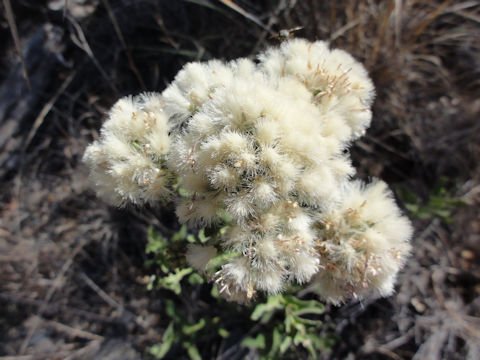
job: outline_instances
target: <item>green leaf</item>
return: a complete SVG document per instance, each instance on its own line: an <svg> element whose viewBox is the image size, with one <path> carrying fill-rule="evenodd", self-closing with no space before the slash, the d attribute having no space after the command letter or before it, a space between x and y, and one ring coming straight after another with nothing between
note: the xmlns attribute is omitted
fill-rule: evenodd
<svg viewBox="0 0 480 360"><path fill-rule="evenodd" d="M175 294L179 295L181 292L181 287L180 283L183 278L187 275L191 273L192 273L193 269L191 268L180 269L176 268L174 273L169 274L169 275L159 279L158 281L158 285L163 288L173 291Z"/></svg>
<svg viewBox="0 0 480 360"><path fill-rule="evenodd" d="M193 345L191 345L187 350L188 354L192 360L202 360L202 358L199 352L197 347Z"/></svg>
<svg viewBox="0 0 480 360"><path fill-rule="evenodd" d="M172 320L167 328L164 333L162 338L162 342L160 345L156 345L152 346L149 350L149 353L158 359L162 359L168 352L173 344L175 340L174 328L174 324Z"/></svg>
<svg viewBox="0 0 480 360"><path fill-rule="evenodd" d="M166 313L175 323L180 324L182 323L182 321L181 317L177 314L175 305L173 301L169 299L168 299L166 303Z"/></svg>
<svg viewBox="0 0 480 360"><path fill-rule="evenodd" d="M313 342L309 334L307 334L297 333L294 338L293 341L296 346L301 345L308 350L311 356L315 359L317 358L317 354L314 347L313 346Z"/></svg>
<svg viewBox="0 0 480 360"><path fill-rule="evenodd" d="M187 235L187 226L183 224L179 231L174 234L171 239L172 242L176 242L185 240Z"/></svg>
<svg viewBox="0 0 480 360"><path fill-rule="evenodd" d="M326 335L318 336L317 334L311 333L310 332L309 337L312 342L315 349L320 350L327 350L331 349L335 342L335 340L332 336Z"/></svg>
<svg viewBox="0 0 480 360"><path fill-rule="evenodd" d="M267 322L273 315L275 311L283 308L283 295L270 295L268 298L267 303L257 305L252 313L250 317L252 320L256 321L262 318L261 321L263 323Z"/></svg>
<svg viewBox="0 0 480 360"><path fill-rule="evenodd" d="M181 187L178 187L177 191L180 197L184 198L188 198L190 197L190 193L185 189Z"/></svg>
<svg viewBox="0 0 480 360"><path fill-rule="evenodd" d="M258 334L256 338L250 337L245 338L242 342L240 346L245 347L257 349L265 349L265 336L262 334Z"/></svg>
<svg viewBox="0 0 480 360"><path fill-rule="evenodd" d="M278 327L275 327L272 333L272 344L269 352L268 355L269 358L274 358L280 350L280 348L282 340L282 336Z"/></svg>
<svg viewBox="0 0 480 360"><path fill-rule="evenodd" d="M285 324L286 332L289 333L294 329L299 332L304 333L306 333L306 328L305 326L299 318L294 316L289 313L288 313L285 318Z"/></svg>
<svg viewBox="0 0 480 360"><path fill-rule="evenodd" d="M291 346L292 340L291 336L286 336L283 340L280 345L280 354L284 354L289 348Z"/></svg>
<svg viewBox="0 0 480 360"><path fill-rule="evenodd" d="M204 318L202 318L198 323L191 325L185 325L182 327L182 331L184 335L190 335L204 328L206 322Z"/></svg>
<svg viewBox="0 0 480 360"><path fill-rule="evenodd" d="M149 281L146 287L147 291L151 291L154 287L154 282L155 284L156 277L155 275L152 275L149 277Z"/></svg>
<svg viewBox="0 0 480 360"><path fill-rule="evenodd" d="M193 344L187 341L183 341L185 342L182 342L182 346L186 349L190 359L195 360L202 360L202 358L199 352L197 347Z"/></svg>
<svg viewBox="0 0 480 360"><path fill-rule="evenodd" d="M219 328L218 331L219 336L223 338L227 338L230 334L231 333L227 330L223 328Z"/></svg>
<svg viewBox="0 0 480 360"><path fill-rule="evenodd" d="M135 141L131 141L133 142L131 143L134 148L138 151L142 151L143 150L141 145L139 141L137 140L133 140Z"/></svg>
<svg viewBox="0 0 480 360"><path fill-rule="evenodd" d="M188 278L188 282L190 285L203 284L204 282L204 278L200 275L197 273L192 273Z"/></svg>
<svg viewBox="0 0 480 360"><path fill-rule="evenodd" d="M148 231L148 242L146 248L146 254L151 253L156 254L163 253L167 245L167 239L162 236L157 232L155 231L153 227L150 227Z"/></svg>
<svg viewBox="0 0 480 360"><path fill-rule="evenodd" d="M200 241L200 242L204 244L205 243L211 238L209 236L208 238L205 234L205 228L204 228L200 229L200 230L198 234L198 238Z"/></svg>
<svg viewBox="0 0 480 360"><path fill-rule="evenodd" d="M303 307L297 310L293 311L293 314L297 316L299 316L307 314L315 314L319 315L323 314L325 309L323 304L316 304L312 306L309 305L305 305L305 307Z"/></svg>
<svg viewBox="0 0 480 360"><path fill-rule="evenodd" d="M218 299L220 296L218 289L216 286L212 286L212 288L210 294L213 298Z"/></svg>

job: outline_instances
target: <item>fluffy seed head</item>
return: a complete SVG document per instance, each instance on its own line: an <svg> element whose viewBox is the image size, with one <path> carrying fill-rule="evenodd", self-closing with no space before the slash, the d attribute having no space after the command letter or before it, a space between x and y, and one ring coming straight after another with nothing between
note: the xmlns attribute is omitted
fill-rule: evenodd
<svg viewBox="0 0 480 360"><path fill-rule="evenodd" d="M350 179L355 173L346 150L351 142L363 135L371 120L371 106L374 96L373 85L364 67L343 50L333 50L323 41L287 40L280 47L269 49L259 55L259 63L241 59L225 63L217 61L187 63L162 94L147 94L121 99L112 108L102 129L100 138L87 148L84 159L88 166L98 194L114 205L153 203L168 198L173 184L181 189L182 196L175 200L177 216L182 223L204 226L230 218L227 231L212 240L215 246L188 245L187 262L202 273L220 248L228 258L214 277L221 294L230 300L244 303L253 298L258 290L275 295L291 283L313 283L321 297L335 303L371 294L388 295L393 291L393 283L408 254L411 225L402 215L385 184L377 181L367 186Z"/></svg>
<svg viewBox="0 0 480 360"><path fill-rule="evenodd" d="M139 96L122 98L112 107L102 128L100 138L86 149L83 160L90 168L90 178L99 196L114 206L122 206L129 202L137 204L152 203L165 200L170 197L169 183L171 179L170 173L166 167L166 159L170 148L170 144L168 119L163 111L163 103L159 94L147 93Z"/></svg>

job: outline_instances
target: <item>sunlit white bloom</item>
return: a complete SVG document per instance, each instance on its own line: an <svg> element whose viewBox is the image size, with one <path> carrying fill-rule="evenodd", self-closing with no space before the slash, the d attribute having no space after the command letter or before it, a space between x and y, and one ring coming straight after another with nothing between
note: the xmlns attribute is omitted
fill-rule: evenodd
<svg viewBox="0 0 480 360"><path fill-rule="evenodd" d="M278 81L278 85L284 91L289 92L289 87L282 86L282 78L286 77L295 80L304 85L310 94L311 100L321 111L322 116L319 120L326 124L328 133L335 137L342 142L347 142L362 136L365 130L369 126L371 118L370 106L374 97L374 87L364 67L345 51L339 49L329 50L327 42L319 41L312 43L302 39L295 39L283 43L279 48L271 48L259 55L261 67L274 81ZM293 96L298 96L299 91L292 87ZM330 125L329 121L335 123Z"/></svg>
<svg viewBox="0 0 480 360"><path fill-rule="evenodd" d="M331 205L328 209L318 214L319 234L320 238L317 247L322 270L317 273L314 282L319 294L327 300L337 303L342 302L352 297L362 297L374 294L385 296L390 295L393 290L393 283L398 272L403 266L410 249L409 241L412 235L412 227L407 218L403 217L393 198L392 194L385 183L376 181L366 187L360 182L353 182L345 186L341 201Z"/></svg>
<svg viewBox="0 0 480 360"><path fill-rule="evenodd" d="M192 205L200 198L209 198L221 209L225 209L239 222L245 222L252 217L258 217L278 202L287 200L300 193L304 198L311 197L315 203L329 198L334 194L329 190L345 176L337 176L336 168L330 166L334 160L338 163L338 154L342 148L329 149L322 145L328 141L322 133L322 124L317 121L319 110L308 101L293 98L272 88L266 78L257 73L257 82L237 75L232 82L217 88L214 96L197 109L196 113L191 116L173 142L168 164L180 177L182 187L192 195ZM217 221L218 212L201 213L199 206L191 205L188 214L181 210L182 218L197 223ZM311 171L326 174L320 181L328 190L318 192L318 186L305 186L297 188L306 173ZM197 182L206 185L203 190L198 187ZM203 129L208 129L208 134L203 133Z"/></svg>
<svg viewBox="0 0 480 360"><path fill-rule="evenodd" d="M163 111L163 102L158 94L148 93L135 97L128 97L120 99L111 109L101 131L100 139L96 141L86 149L83 160L90 168L90 178L99 196L114 206L122 206L129 202L139 204L156 202L165 200L170 196L169 183L171 176L166 166L166 158L170 148L170 144L168 119Z"/></svg>
<svg viewBox="0 0 480 360"><path fill-rule="evenodd" d="M87 148L84 160L90 168L91 178L99 195L114 205L153 203L169 198L175 188L180 195L174 201L179 222L197 226L215 225L229 219L221 234L209 240L214 246L189 245L186 256L189 264L201 272L208 272L207 265L220 249L221 268L213 277L220 293L228 300L244 303L254 298L257 291L276 294L292 283L313 284L321 297L335 303L372 294L385 296L392 292L394 281L410 249L411 225L402 215L385 183L377 181L368 186L350 179L355 173L347 149L351 142L363 135L370 122L374 88L364 67L343 50L333 50L323 41L287 40L279 48L271 48L259 55L259 63L247 60L197 62L186 64L162 94L147 94L121 99L112 108L102 129L100 138Z"/></svg>
<svg viewBox="0 0 480 360"><path fill-rule="evenodd" d="M251 266L247 258L243 257L237 257L230 260L227 264L223 265L220 271L216 275L215 283L218 285L219 291L227 300L242 303L246 303L254 297L255 293L251 276Z"/></svg>

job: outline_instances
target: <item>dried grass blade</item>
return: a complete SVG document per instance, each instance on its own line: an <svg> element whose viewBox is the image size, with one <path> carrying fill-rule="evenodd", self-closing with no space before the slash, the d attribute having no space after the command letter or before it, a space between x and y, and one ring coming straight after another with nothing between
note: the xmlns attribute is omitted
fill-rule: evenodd
<svg viewBox="0 0 480 360"><path fill-rule="evenodd" d="M75 29L76 34L72 33L71 38L72 42L85 52L89 57L102 76L107 82L113 91L117 94L120 93L116 87L94 55L92 50L89 45L85 35L81 27L75 19L71 16L67 16L67 20L68 19Z"/></svg>
<svg viewBox="0 0 480 360"><path fill-rule="evenodd" d="M24 77L27 84L28 89L31 90L31 85L28 74L25 61L23 55L22 49L16 25L10 0L3 0L4 5L7 19L12 36L15 44L16 50L20 59L22 67Z"/></svg>
<svg viewBox="0 0 480 360"><path fill-rule="evenodd" d="M147 90L143 79L139 71L134 62L130 49L128 48L124 38L117 20L109 4L108 0L103 0L104 5L107 10L108 14L113 26L117 36L119 39L123 49L125 51L129 65L132 71L135 75L141 86L143 90Z"/></svg>
<svg viewBox="0 0 480 360"><path fill-rule="evenodd" d="M436 10L432 12L428 19L421 24L415 32L413 38L410 43L414 44L427 27L428 26L449 6L452 0L445 0L440 6L436 8Z"/></svg>
<svg viewBox="0 0 480 360"><path fill-rule="evenodd" d="M235 4L232 0L218 0L226 6L235 11L249 20L253 22L259 26L263 29L271 33L270 29L269 29L255 16L249 13L239 6Z"/></svg>
<svg viewBox="0 0 480 360"><path fill-rule="evenodd" d="M374 48L371 55L371 61L370 59L371 64L375 64L376 61L383 41L384 41L387 28L390 17L395 7L395 3L394 1L390 1L388 6L381 19L379 28L378 29L378 33Z"/></svg>
<svg viewBox="0 0 480 360"><path fill-rule="evenodd" d="M35 136L38 130L42 124L45 118L48 114L59 97L60 97L71 82L77 73L77 71L73 71L64 81L52 98L46 103L36 118L33 124L23 145L23 151L25 151L28 147Z"/></svg>

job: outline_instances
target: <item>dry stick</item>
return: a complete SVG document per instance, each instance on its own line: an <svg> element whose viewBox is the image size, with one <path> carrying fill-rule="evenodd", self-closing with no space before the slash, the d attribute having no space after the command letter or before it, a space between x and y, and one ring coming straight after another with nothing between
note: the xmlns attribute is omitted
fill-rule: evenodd
<svg viewBox="0 0 480 360"><path fill-rule="evenodd" d="M100 347L100 341L95 340L91 340L88 345L73 352L62 360L84 359L87 357L83 356L87 354L91 351Z"/></svg>
<svg viewBox="0 0 480 360"><path fill-rule="evenodd" d="M415 43L424 31L426 27L432 23L446 8L451 2L451 0L446 0L438 7L437 7L435 11L433 11L429 18L418 27L414 34L413 38L410 42L410 45Z"/></svg>
<svg viewBox="0 0 480 360"><path fill-rule="evenodd" d="M72 264L75 257L86 244L87 240L84 238L73 250L67 260L63 265L49 290L46 295L44 299L44 304L40 307L39 312L36 316L34 320L33 326L29 329L28 333L23 342L20 348L19 355L22 355L26 350L28 346L31 339L35 333L39 325L40 325L41 317L47 308L48 304L53 296L56 290L62 285L64 280L64 276Z"/></svg>
<svg viewBox="0 0 480 360"><path fill-rule="evenodd" d="M22 154L24 154L43 122L45 118L51 110L58 99L62 94L71 82L75 76L78 70L75 70L67 77L51 99L46 103L35 120L31 128L23 145L21 150ZM17 199L21 198L20 190L22 186L22 178L25 166L24 162L19 169L19 174L18 179L15 183L14 190Z"/></svg>
<svg viewBox="0 0 480 360"><path fill-rule="evenodd" d="M87 54L95 66L102 76L107 82L113 91L117 94L119 94L118 90L103 68L94 55L92 50L89 45L85 35L81 27L76 20L72 17L67 15L67 18L74 27L77 34L71 34L71 39L73 42L75 44Z"/></svg>
<svg viewBox="0 0 480 360"><path fill-rule="evenodd" d="M103 290L92 280L83 272L82 272L78 275L85 281L87 285L99 295L106 303L115 308L121 313L123 312L123 306L120 304L110 296Z"/></svg>
<svg viewBox="0 0 480 360"><path fill-rule="evenodd" d="M262 28L270 34L272 34L272 31L267 27L255 16L249 13L239 6L235 4L232 0L218 0L226 6L240 14L249 20L253 22Z"/></svg>
<svg viewBox="0 0 480 360"><path fill-rule="evenodd" d="M12 36L15 44L16 50L20 59L22 67L24 77L28 88L31 92L31 85L27 71L26 65L24 59L20 41L19 38L17 29L14 18L13 11L11 5L10 0L3 0L4 5L7 19Z"/></svg>
<svg viewBox="0 0 480 360"><path fill-rule="evenodd" d="M118 23L114 14L109 4L108 0L103 0L104 5L107 10L110 19L112 23L117 36L119 39L123 49L125 51L129 64L130 68L137 78L143 90L147 90L143 79L138 69L135 64L130 50L127 46L124 38Z"/></svg>
<svg viewBox="0 0 480 360"><path fill-rule="evenodd" d="M29 147L30 143L35 136L40 126L41 126L49 112L50 112L53 106L66 89L73 79L77 73L77 70L75 70L67 77L51 99L46 103L38 115L33 124L23 145L22 150L24 151Z"/></svg>
<svg viewBox="0 0 480 360"><path fill-rule="evenodd" d="M165 25L165 24L162 17L161 18L161 14L156 14L155 19L156 23L158 24L160 28L163 32L165 36L166 41L174 48L177 49L179 48L179 44L172 38L169 31Z"/></svg>
<svg viewBox="0 0 480 360"><path fill-rule="evenodd" d="M132 317L135 324L142 328L146 328L145 327L138 318L136 314L124 309L123 305L119 303L115 300L102 289L92 280L83 272L80 272L80 276L92 290L93 290L108 304L119 312L119 314L123 314L125 312Z"/></svg>
<svg viewBox="0 0 480 360"><path fill-rule="evenodd" d="M356 20L349 22L343 26L341 27L332 34L331 35L329 41L332 42L336 39L341 36L348 31L353 28L360 24L360 22L357 18Z"/></svg>
<svg viewBox="0 0 480 360"><path fill-rule="evenodd" d="M55 328L57 331L66 333L67 334L72 337L76 337L89 340L98 340L100 341L104 339L104 337L84 330L73 328L67 325L60 323L56 321L48 321L47 324Z"/></svg>

